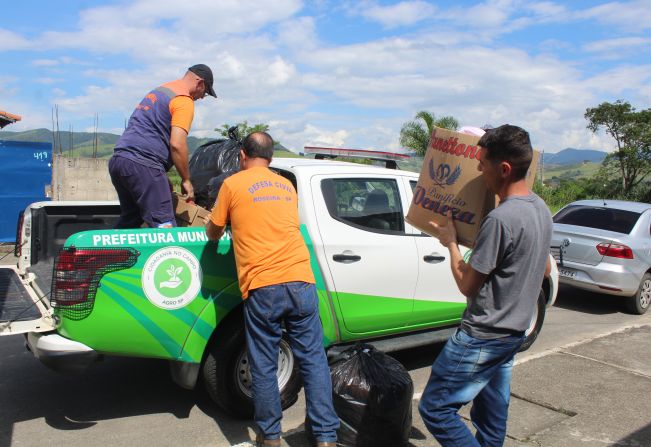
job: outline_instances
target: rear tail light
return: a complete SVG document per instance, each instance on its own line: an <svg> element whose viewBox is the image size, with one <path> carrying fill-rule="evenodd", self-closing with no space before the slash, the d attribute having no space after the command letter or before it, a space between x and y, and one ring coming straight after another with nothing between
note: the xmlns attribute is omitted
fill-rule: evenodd
<svg viewBox="0 0 651 447"><path fill-rule="evenodd" d="M130 248L112 249L76 248L72 247L63 249L57 258L54 269L51 299L51 306L63 309L71 309L73 313L66 313L66 316L71 318L75 315L85 317L92 309L96 291L100 280L106 273L134 266L139 254L136 250Z"/></svg>
<svg viewBox="0 0 651 447"><path fill-rule="evenodd" d="M20 257L22 254L22 243L23 245L22 236L22 232L24 221L24 211L21 211L18 217L16 233L15 239L14 254L15 257Z"/></svg>
<svg viewBox="0 0 651 447"><path fill-rule="evenodd" d="M622 244L606 243L601 243L596 246L599 253L604 256L627 259L633 259L633 253L631 248L627 246Z"/></svg>

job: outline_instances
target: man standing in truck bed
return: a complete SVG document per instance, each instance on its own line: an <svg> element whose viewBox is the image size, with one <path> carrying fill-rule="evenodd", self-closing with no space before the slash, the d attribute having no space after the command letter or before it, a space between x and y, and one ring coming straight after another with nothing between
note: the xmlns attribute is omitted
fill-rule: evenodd
<svg viewBox="0 0 651 447"><path fill-rule="evenodd" d="M182 78L165 84L149 92L136 108L131 116L127 127L115 146L114 154L109 163L109 172L120 202L121 216L116 228L136 228L141 226L143 221L153 228L171 227L176 225L172 202L171 189L166 173L174 164L182 180L182 191L190 202L195 197L189 175L187 138L194 115L194 101L201 99L207 94L216 97L213 87L213 76L210 68L202 63L189 68Z"/></svg>
<svg viewBox="0 0 651 447"><path fill-rule="evenodd" d="M294 354L297 358L304 382L308 423L318 447L334 447L339 420L334 410L330 374L323 346L323 331L319 315L314 276L310 264L310 256L300 231L296 190L290 181L268 169L273 153L273 140L266 132L254 132L245 139L240 154L241 170L224 181L206 227L209 240L218 240L230 220L239 284L244 302L245 332L251 372L255 422L259 429L256 445L268 447L280 446L282 409L276 374L283 321Z"/></svg>

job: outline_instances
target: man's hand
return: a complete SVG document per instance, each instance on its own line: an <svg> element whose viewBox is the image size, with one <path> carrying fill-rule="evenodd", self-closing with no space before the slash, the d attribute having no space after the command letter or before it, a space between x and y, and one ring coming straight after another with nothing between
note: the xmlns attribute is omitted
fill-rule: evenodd
<svg viewBox="0 0 651 447"><path fill-rule="evenodd" d="M457 244L457 233L455 225L453 220L451 211L447 211L447 219L446 224L440 225L432 221L428 222L434 229L441 244L448 248L449 248L451 244Z"/></svg>
<svg viewBox="0 0 651 447"><path fill-rule="evenodd" d="M182 181L181 188L182 192L186 197L186 201L188 202L192 202L192 204L195 200L194 190L191 182L189 179L187 180Z"/></svg>
<svg viewBox="0 0 651 447"><path fill-rule="evenodd" d="M211 220L208 220L206 224L206 233L209 240L213 241L217 241L221 238L225 231L225 227L215 225Z"/></svg>

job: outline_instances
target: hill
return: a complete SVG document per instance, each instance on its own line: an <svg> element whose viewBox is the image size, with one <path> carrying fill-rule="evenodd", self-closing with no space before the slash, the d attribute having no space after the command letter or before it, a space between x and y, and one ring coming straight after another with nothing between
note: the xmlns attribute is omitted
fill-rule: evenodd
<svg viewBox="0 0 651 447"><path fill-rule="evenodd" d="M76 132L60 131L58 135L57 145L59 142L63 152L68 152L72 149L72 156L91 157L93 152L93 142L96 134L89 132ZM43 128L21 132L5 131L0 131L0 140L43 142L53 143L53 132L48 129ZM103 133L97 132L97 139L98 143L97 156L100 158L107 157L112 154L113 148L119 137L119 135L108 133ZM190 136L188 139L188 144L191 154L197 147L215 138L198 138Z"/></svg>
<svg viewBox="0 0 651 447"><path fill-rule="evenodd" d="M546 165L570 165L579 164L584 162L601 163L607 154L606 152L588 149L581 149L567 148L555 153L545 153L543 160Z"/></svg>

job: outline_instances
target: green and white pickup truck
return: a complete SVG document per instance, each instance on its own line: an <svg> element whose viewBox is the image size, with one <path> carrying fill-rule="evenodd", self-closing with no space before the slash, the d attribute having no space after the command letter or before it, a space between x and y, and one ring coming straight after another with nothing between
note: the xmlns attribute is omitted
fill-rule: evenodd
<svg viewBox="0 0 651 447"><path fill-rule="evenodd" d="M23 214L17 245L18 264L0 270L0 335L26 333L27 346L43 364L59 371L81 371L102 355L145 357L169 360L173 379L182 387L193 388L201 378L213 400L226 411L243 416L251 416L250 378L244 341L241 303L229 231L218 243L209 242L203 228L111 230L120 213L117 202L41 202L30 205ZM416 173L335 161L307 159L276 159L271 168L292 181L297 190L302 233L309 248L317 284L325 348L332 354L359 340L365 340L386 351L407 348L446 338L459 322L466 303L451 274L447 250L436 239L423 234L404 221L418 178ZM294 403L301 385L300 375L289 344L283 341L280 349L278 379L284 408ZM541 330L546 307L555 301L558 281L554 262L552 275L541 284L537 312L530 329L527 348Z"/></svg>

